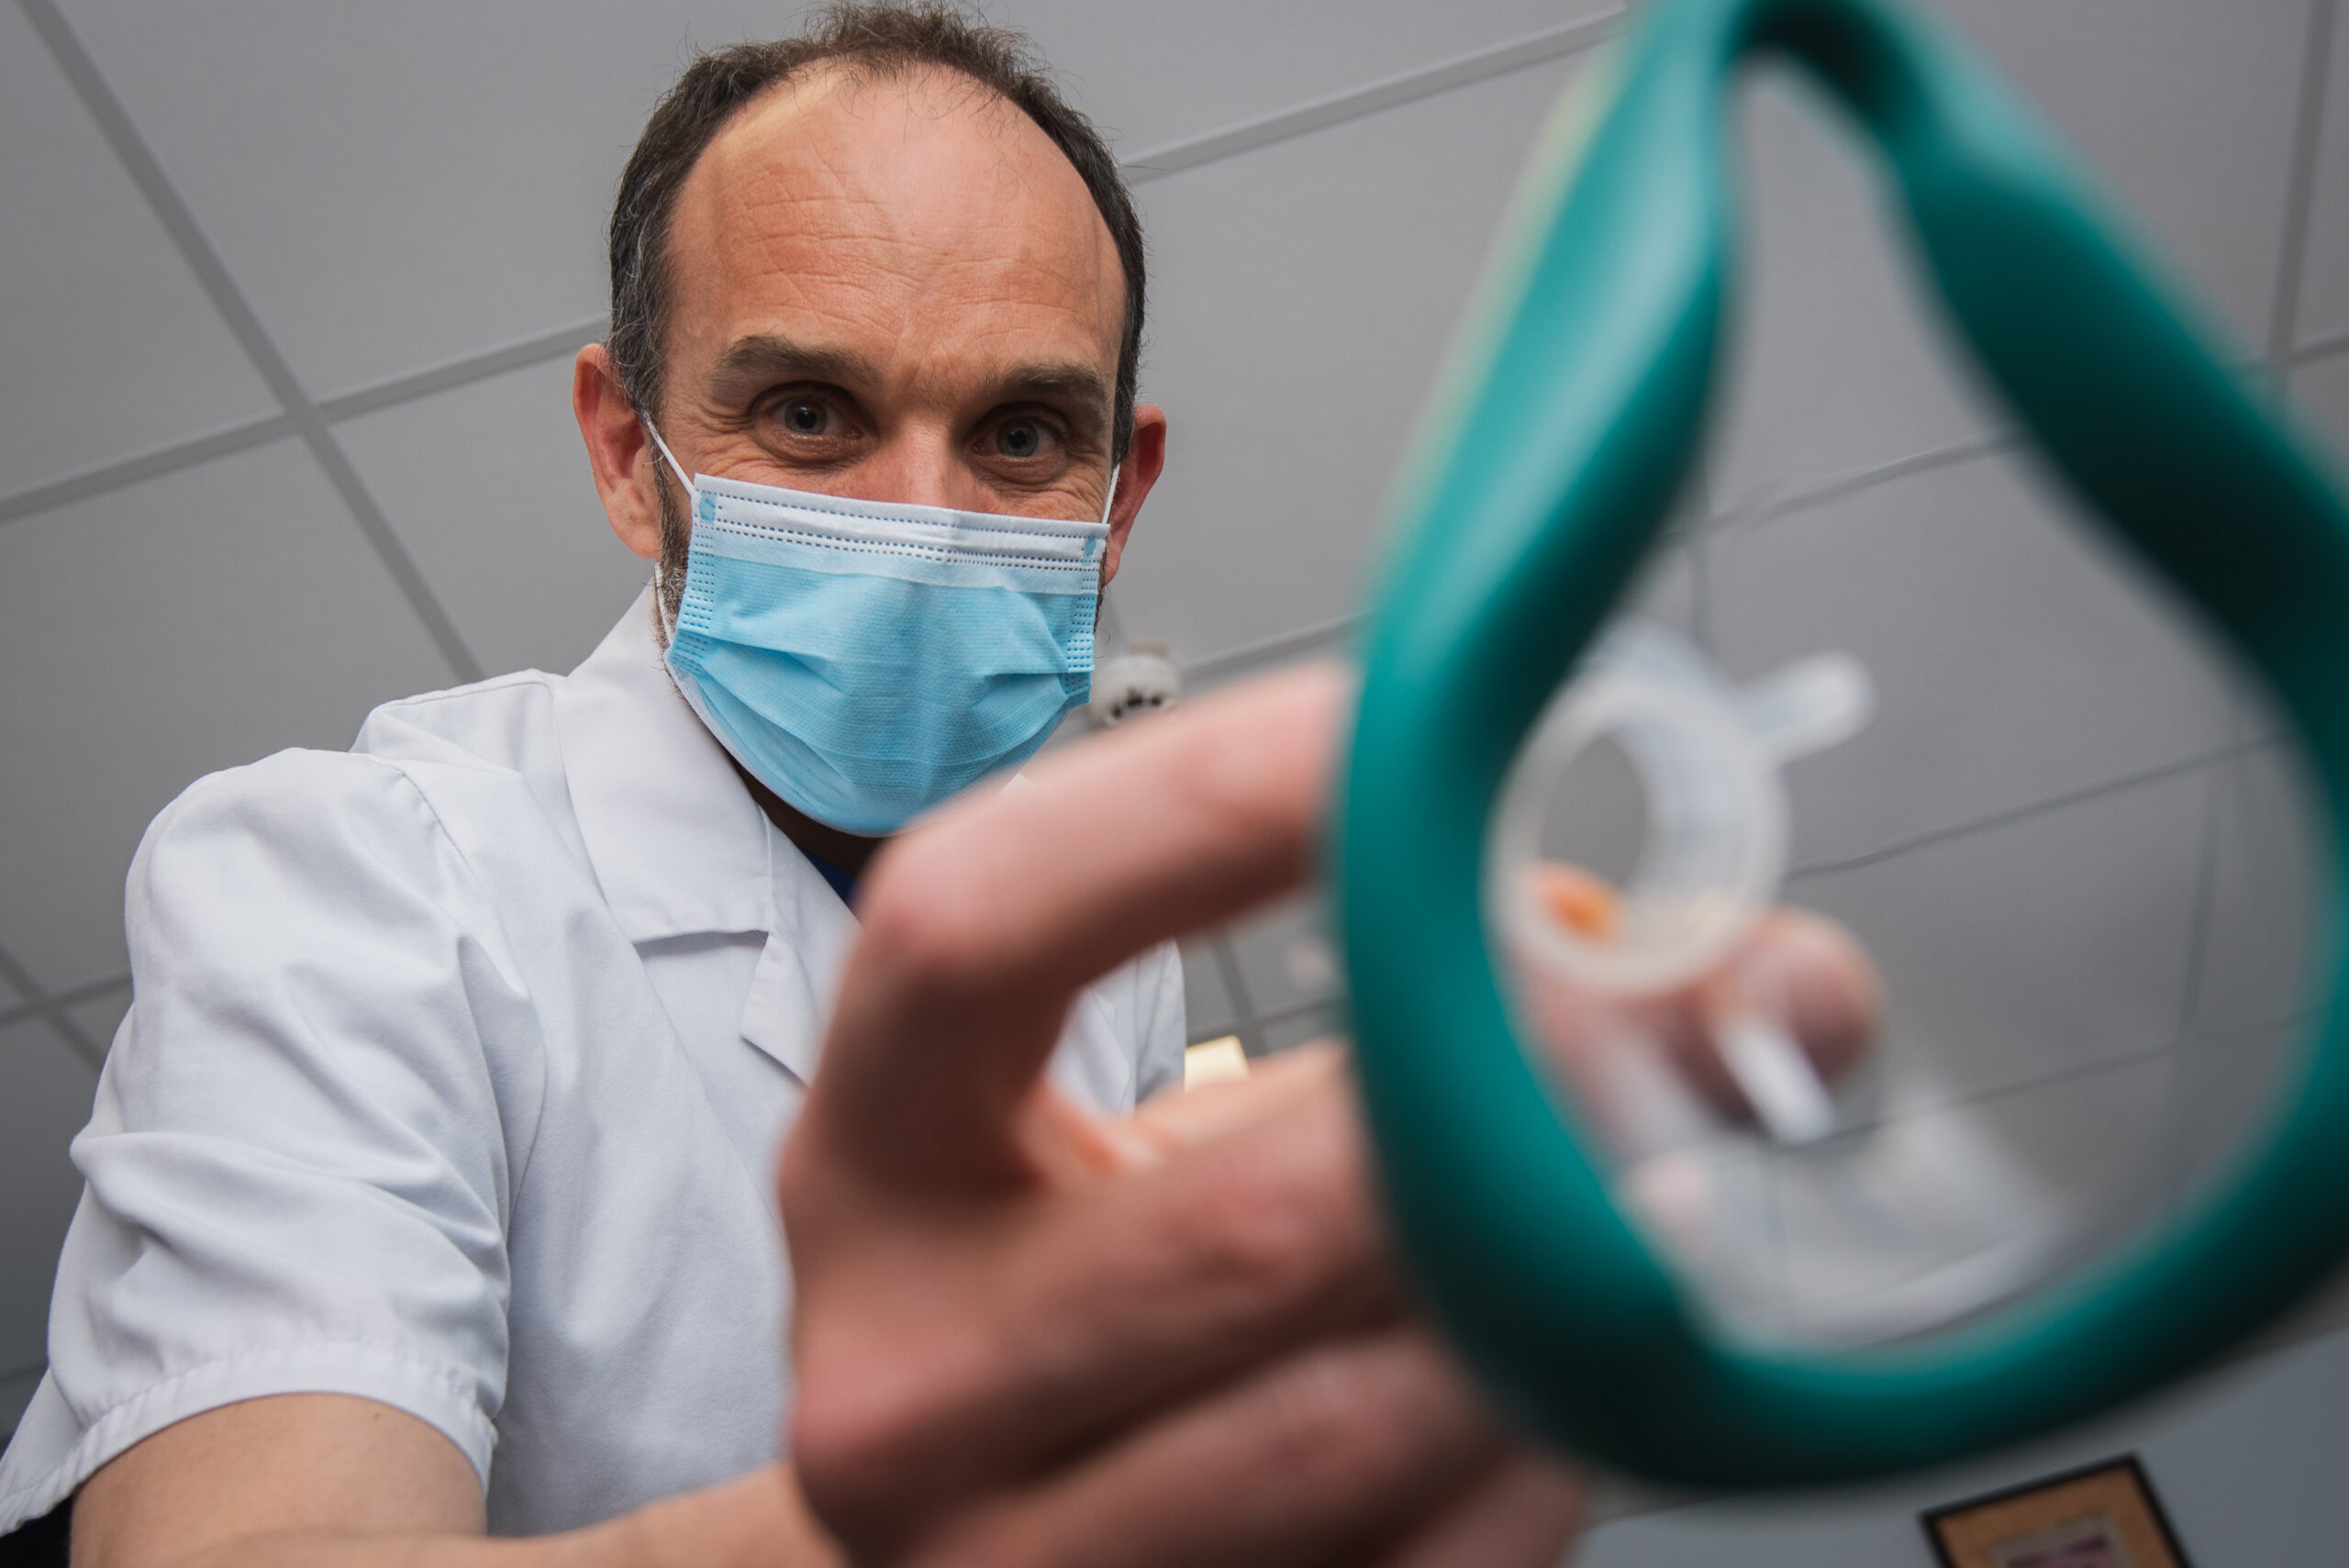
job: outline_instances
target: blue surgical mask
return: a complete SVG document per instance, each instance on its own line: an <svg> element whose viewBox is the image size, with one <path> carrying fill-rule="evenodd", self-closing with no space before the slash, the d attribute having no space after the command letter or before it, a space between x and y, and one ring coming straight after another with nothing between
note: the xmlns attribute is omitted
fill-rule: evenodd
<svg viewBox="0 0 2349 1568"><path fill-rule="evenodd" d="M842 498L686 473L655 430L651 437L692 497L693 527L683 593L665 661L687 701L742 767L815 820L857 834L882 834L983 777L1025 761L1089 694L1096 615L1108 520L1065 521Z"/></svg>

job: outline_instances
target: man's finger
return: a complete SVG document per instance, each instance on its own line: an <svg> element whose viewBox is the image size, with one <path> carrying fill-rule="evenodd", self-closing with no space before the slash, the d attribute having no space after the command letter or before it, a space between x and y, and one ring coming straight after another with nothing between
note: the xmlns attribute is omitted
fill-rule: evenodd
<svg viewBox="0 0 2349 1568"><path fill-rule="evenodd" d="M1127 1118L1108 1124L1127 1159L1126 1170L1141 1168L1287 1113L1297 1104L1330 1093L1343 1083L1345 1051L1335 1040L1320 1040L1295 1046L1253 1063L1248 1077L1158 1095Z"/></svg>
<svg viewBox="0 0 2349 1568"><path fill-rule="evenodd" d="M1050 1469L1065 1453L1314 1338L1394 1318L1402 1305L1364 1169L1365 1153L1349 1088L1330 1058L1274 1114L1127 1177L1002 1204L913 1206L860 1225L815 1268L797 1268L807 1241L786 1229L801 1287L794 1354L801 1371L792 1447L827 1517L885 1511L905 1496L953 1499Z"/></svg>
<svg viewBox="0 0 2349 1568"><path fill-rule="evenodd" d="M884 852L860 891L861 936L848 965L800 1134L882 1180L955 1185L1022 1174L1014 1129L1020 1106L1058 1035L1072 996L1085 984L1152 943L1208 925L1294 885L1306 873L1318 832L1346 681L1333 665L1261 681L1051 760L1022 787L960 802Z"/></svg>
<svg viewBox="0 0 2349 1568"><path fill-rule="evenodd" d="M1315 1347L1090 1456L1063 1476L961 1517L948 1538L924 1542L911 1561L1017 1562L1052 1568L1114 1562L1159 1568L1358 1562L1380 1555L1384 1546L1501 1460L1504 1442L1450 1359L1420 1331L1402 1328Z"/></svg>
<svg viewBox="0 0 2349 1568"><path fill-rule="evenodd" d="M1553 1568L1576 1533L1585 1511L1585 1489L1579 1478L1554 1458L1523 1451L1483 1474L1430 1515L1376 1561L1376 1568Z"/></svg>
<svg viewBox="0 0 2349 1568"><path fill-rule="evenodd" d="M1247 1078L1163 1093L1128 1117L1097 1116L1041 1084L1024 1106L1018 1135L1030 1164L1048 1184L1067 1188L1152 1168L1176 1153L1283 1114L1288 1106L1328 1090L1342 1071L1342 1051L1334 1040L1319 1040L1290 1048L1260 1063Z"/></svg>

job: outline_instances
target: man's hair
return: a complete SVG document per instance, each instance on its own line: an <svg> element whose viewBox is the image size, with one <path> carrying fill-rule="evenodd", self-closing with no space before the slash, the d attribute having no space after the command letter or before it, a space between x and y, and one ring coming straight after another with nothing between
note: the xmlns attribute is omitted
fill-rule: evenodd
<svg viewBox="0 0 2349 1568"><path fill-rule="evenodd" d="M1131 436L1144 305L1144 253L1141 226L1115 159L1088 118L1064 102L1026 37L933 0L906 5L842 0L821 10L797 38L712 50L695 60L652 112L622 176L608 234L611 299L608 347L627 396L648 417L657 412L670 294L667 237L679 193L703 150L739 110L770 88L818 63L836 61L883 78L926 68L959 72L1021 110L1059 147L1083 179L1115 243L1123 273L1124 317L1113 405L1113 460L1121 459Z"/></svg>

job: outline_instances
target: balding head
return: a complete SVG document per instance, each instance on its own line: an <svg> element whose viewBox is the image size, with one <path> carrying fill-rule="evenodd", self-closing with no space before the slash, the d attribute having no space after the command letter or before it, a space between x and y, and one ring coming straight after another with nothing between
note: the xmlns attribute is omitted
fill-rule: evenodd
<svg viewBox="0 0 2349 1568"><path fill-rule="evenodd" d="M1140 235L1105 150L1065 107L1081 138L1033 100L1038 78L993 57L986 75L902 52L837 52L775 70L774 46L744 46L757 56L754 90L704 58L657 113L631 165L614 228L615 322L611 343L582 351L573 400L611 525L633 550L661 557L673 595L682 584L689 531L682 487L656 465L640 423L653 422L688 471L782 488L985 512L1110 521L1103 581L1115 574L1128 530L1163 460L1164 416L1131 403L1140 327ZM963 39L999 36L929 12L886 12L909 26L937 25Z"/></svg>

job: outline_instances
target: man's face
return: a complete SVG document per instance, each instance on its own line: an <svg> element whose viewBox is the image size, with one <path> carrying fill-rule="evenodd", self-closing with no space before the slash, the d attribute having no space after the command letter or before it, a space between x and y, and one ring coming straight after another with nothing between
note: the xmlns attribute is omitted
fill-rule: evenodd
<svg viewBox="0 0 2349 1568"><path fill-rule="evenodd" d="M669 301L661 431L690 472L841 495L1062 518L1098 518L1108 498L1113 390L1123 325L1123 278L1112 239L1080 176L1041 130L1015 108L956 74L930 72L875 81L826 67L753 103L708 146L681 191L668 240Z"/></svg>

